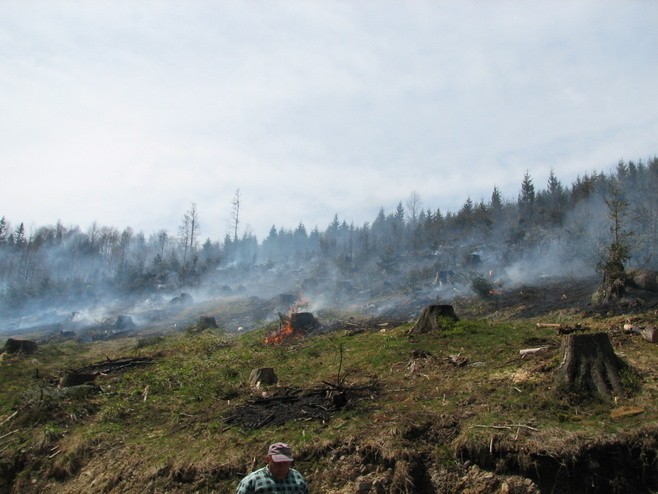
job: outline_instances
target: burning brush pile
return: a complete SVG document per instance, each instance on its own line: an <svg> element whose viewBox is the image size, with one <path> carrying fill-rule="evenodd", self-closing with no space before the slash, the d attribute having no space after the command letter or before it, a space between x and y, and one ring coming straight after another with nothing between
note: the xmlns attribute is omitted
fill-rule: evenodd
<svg viewBox="0 0 658 494"><path fill-rule="evenodd" d="M309 302L300 298L301 299L291 306L287 315L285 315L279 312L279 318L280 320L279 329L265 338L264 343L272 345L277 345L289 340L305 337L308 333L321 327L320 323L311 312L305 312L301 310L308 308Z"/></svg>

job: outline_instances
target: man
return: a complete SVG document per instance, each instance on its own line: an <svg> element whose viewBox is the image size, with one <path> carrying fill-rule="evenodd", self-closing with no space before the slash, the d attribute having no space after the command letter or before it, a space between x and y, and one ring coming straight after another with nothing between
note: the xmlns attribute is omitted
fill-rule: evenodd
<svg viewBox="0 0 658 494"><path fill-rule="evenodd" d="M286 443L274 443L269 446L265 460L266 466L253 472L241 480L237 488L236 494L308 494L309 492L307 484L302 475L296 470L291 467L294 460L291 449Z"/></svg>

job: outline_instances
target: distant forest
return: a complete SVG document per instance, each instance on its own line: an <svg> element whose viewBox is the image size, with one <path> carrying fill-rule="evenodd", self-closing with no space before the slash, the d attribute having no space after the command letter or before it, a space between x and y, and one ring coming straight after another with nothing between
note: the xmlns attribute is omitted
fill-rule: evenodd
<svg viewBox="0 0 658 494"><path fill-rule="evenodd" d="M540 276L544 273L569 275L594 274L605 249L614 234L628 244L630 255L629 266L657 269L655 246L658 236L658 157L647 161L619 161L614 172L585 174L566 186L552 171L544 188L537 187L528 171L523 175L517 198L504 198L495 186L488 201L473 202L469 197L458 211L423 208L421 199L414 191L390 213L381 208L373 220L357 226L336 216L324 230L309 230L302 224L290 229L272 227L267 237L260 241L249 232L239 236L237 230L220 241L199 238L199 213L194 205L183 215L178 232L161 231L151 234L93 224L85 231L76 226L66 228L61 222L27 230L23 223L0 218L0 310L6 314L29 307L34 301L55 305L76 299L92 301L109 292L118 297L162 291L169 292L203 286L223 286L224 279L236 279L236 273L264 273L282 265L291 273L300 266L314 266L312 273L330 273L336 279L359 284L375 276L393 279L400 290L437 281L438 272L495 269L507 276Z"/></svg>

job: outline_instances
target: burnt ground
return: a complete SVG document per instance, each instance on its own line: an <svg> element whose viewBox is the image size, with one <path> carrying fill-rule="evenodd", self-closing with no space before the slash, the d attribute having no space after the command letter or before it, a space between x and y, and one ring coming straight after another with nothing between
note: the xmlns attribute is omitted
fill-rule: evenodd
<svg viewBox="0 0 658 494"><path fill-rule="evenodd" d="M264 391L265 396L255 397L249 400L243 405L234 409L230 415L225 418L225 424L233 426L237 426L243 429L257 429L269 426L276 426L292 421L317 421L325 423L338 411L348 409L358 400L368 397L373 397L378 391L378 386L374 384L370 386L361 387L335 386L329 384L325 387L313 389L281 388L269 393Z"/></svg>
<svg viewBox="0 0 658 494"><path fill-rule="evenodd" d="M473 297L459 297L454 299L453 303L459 314L466 317L509 318L513 317L524 318L534 318L562 311L567 311L589 317L607 317L639 313L658 308L658 293L628 288L625 298L606 305L596 305L592 303L592 296L600 284L600 279L595 277L579 279L546 279L537 284L520 285L512 288L499 287L488 298L480 298L475 304Z"/></svg>

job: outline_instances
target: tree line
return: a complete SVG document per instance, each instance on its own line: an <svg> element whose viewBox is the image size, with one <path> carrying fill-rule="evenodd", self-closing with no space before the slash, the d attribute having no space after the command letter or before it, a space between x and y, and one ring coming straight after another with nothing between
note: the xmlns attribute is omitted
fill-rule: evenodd
<svg viewBox="0 0 658 494"><path fill-rule="evenodd" d="M327 228L308 231L303 223L291 228L273 226L261 243L252 233L238 234L240 203L239 189L233 201L232 230L221 242L208 238L200 242L201 223L195 203L183 214L178 232L158 231L147 236L142 232L94 224L84 230L77 226L66 227L59 221L54 225L39 226L28 233L23 222L14 225L2 215L0 219L0 309L6 312L24 307L32 301L50 302L86 299L91 301L110 290L119 296L158 290L171 290L200 285L204 280L221 278L222 269L246 270L267 269L280 264L314 263L331 266L347 278L357 271L393 274L402 271L452 269L464 263L464 256L485 250L501 265L526 257L545 254L559 246L565 256L596 266L612 234L618 242L622 234L628 248L624 258L635 265L656 268L655 249L658 232L658 157L646 161L620 161L611 173L594 172L580 176L571 184L565 186L552 170L544 187L538 187L528 171L523 175L517 198L504 198L495 185L488 200L473 201L469 196L457 211L423 208L420 196L414 191L391 212L380 209L373 221L358 225L335 216ZM615 209L611 225L610 204L624 205Z"/></svg>

